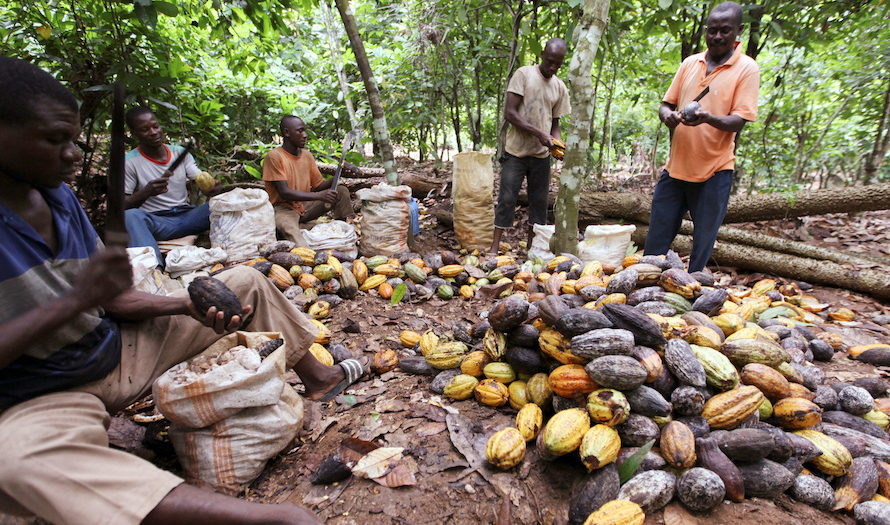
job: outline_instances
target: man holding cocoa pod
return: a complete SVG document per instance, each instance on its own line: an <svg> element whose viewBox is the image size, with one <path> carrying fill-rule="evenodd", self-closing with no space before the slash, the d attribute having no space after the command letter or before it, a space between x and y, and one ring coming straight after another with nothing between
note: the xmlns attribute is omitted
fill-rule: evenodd
<svg viewBox="0 0 890 525"><path fill-rule="evenodd" d="M567 50L567 43L562 38L550 38L542 51L540 64L520 67L511 77L507 90L505 106L505 120L510 124L501 159L502 164L498 200L495 213L493 241L489 251L491 255L497 255L503 232L513 227L516 203L523 181L526 181L529 204L527 234L527 248L531 248L534 224L546 224L551 168L551 152L564 152L559 125L560 118L571 113L569 94L564 82L555 76L564 61Z"/></svg>
<svg viewBox="0 0 890 525"><path fill-rule="evenodd" d="M192 155L182 146L170 146L166 144L164 131L151 109L139 105L129 110L126 115L126 121L132 135L138 142L138 147L126 154L126 172L125 183L127 228L131 236L130 247L148 246L153 248L162 268L164 264L157 242L201 233L210 229L210 210L207 202L197 207L189 204L186 180L193 180L204 173L198 168ZM208 198L219 193L221 186L217 181L210 189L200 189ZM181 154L183 158L177 167L177 159Z"/></svg>
<svg viewBox="0 0 890 525"><path fill-rule="evenodd" d="M745 55L736 40L742 30L743 13L740 5L734 2L725 2L716 6L707 17L706 37L707 51L686 58L678 70L659 108L659 118L672 132L670 157L658 182L653 196L649 229L645 246L645 254L659 255L667 253L688 210L694 224L692 247L688 268L689 273L702 270L708 262L727 208L733 181L737 137L746 123L756 120L759 88L759 67L753 59Z"/></svg>
<svg viewBox="0 0 890 525"><path fill-rule="evenodd" d="M309 399L318 399L342 386L346 369L321 365L308 350L318 330L258 271L240 266L217 275L247 306L226 325L214 306L201 316L184 290L166 298L132 290L132 273L124 247L104 247L69 186L83 157L76 143L81 130L78 105L71 93L49 74L26 62L0 56L0 181L0 313L0 514L40 517L55 524L316 524L321 522L307 510L290 504L266 505L232 498L183 484L180 478L132 454L109 448L106 430L112 414L144 396L158 376L173 365L201 352L225 333L238 328L281 332L288 345L288 363L301 377Z"/></svg>

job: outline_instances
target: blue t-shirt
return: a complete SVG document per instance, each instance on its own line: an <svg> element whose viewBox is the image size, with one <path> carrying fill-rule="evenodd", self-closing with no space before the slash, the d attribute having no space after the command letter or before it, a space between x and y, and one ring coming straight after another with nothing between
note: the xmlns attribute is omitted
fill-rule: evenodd
<svg viewBox="0 0 890 525"><path fill-rule="evenodd" d="M38 188L51 209L59 249L55 255L39 234L26 222L4 205L0 204L0 319L11 320L70 291L78 275L88 263L89 257L101 246L101 242L74 194L66 184L56 188ZM60 391L100 379L113 370L120 362L121 341L119 328L101 308L95 307L80 313L64 325L49 333L41 335L19 358L0 370L0 410L46 393Z"/></svg>

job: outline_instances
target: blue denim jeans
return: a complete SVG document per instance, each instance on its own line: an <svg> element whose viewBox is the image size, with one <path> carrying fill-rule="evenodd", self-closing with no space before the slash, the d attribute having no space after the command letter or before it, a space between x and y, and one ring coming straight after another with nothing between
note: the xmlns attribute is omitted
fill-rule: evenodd
<svg viewBox="0 0 890 525"><path fill-rule="evenodd" d="M169 210L154 212L149 212L136 208L126 210L125 215L127 229L130 236L129 247L138 247L149 246L154 249L160 266L164 267L164 261L159 249L157 241L173 239L189 235L195 235L208 230L210 226L209 215L209 205L206 203L198 207L187 205L179 206Z"/></svg>
<svg viewBox="0 0 890 525"><path fill-rule="evenodd" d="M547 215L551 160L550 155L544 158L528 157L516 157L509 154L505 154L500 176L500 186L494 224L497 228L508 229L513 227L517 199L523 180L527 180L527 190L529 203L528 224L547 224Z"/></svg>
<svg viewBox="0 0 890 525"><path fill-rule="evenodd" d="M699 183L689 182L671 178L667 171L663 172L656 186L652 202L649 228L644 250L645 255L661 255L667 252L680 229L681 223L688 210L694 224L692 248L688 268L689 272L701 271L708 262L716 240L718 230L725 216L733 182L733 170L717 171L709 180Z"/></svg>

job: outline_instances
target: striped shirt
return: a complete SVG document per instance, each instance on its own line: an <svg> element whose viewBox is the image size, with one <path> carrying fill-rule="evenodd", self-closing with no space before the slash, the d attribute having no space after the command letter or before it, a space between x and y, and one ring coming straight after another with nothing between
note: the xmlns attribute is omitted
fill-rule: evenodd
<svg viewBox="0 0 890 525"><path fill-rule="evenodd" d="M54 253L39 234L26 222L4 205L0 204L0 317L10 321L70 291L78 275L88 263L89 257L101 246L101 242L74 194L66 184L56 188L38 188L51 209L58 243L58 252ZM120 360L121 339L117 324L106 316L102 308L94 307L79 314L58 329L40 336L19 358L0 370L0 410L42 394L63 390L102 378L115 368Z"/></svg>

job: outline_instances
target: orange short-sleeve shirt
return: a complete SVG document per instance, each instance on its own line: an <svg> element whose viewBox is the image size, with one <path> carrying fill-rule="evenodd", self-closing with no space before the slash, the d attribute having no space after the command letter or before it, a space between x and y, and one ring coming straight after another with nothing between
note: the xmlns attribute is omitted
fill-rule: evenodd
<svg viewBox="0 0 890 525"><path fill-rule="evenodd" d="M304 210L303 203L299 201L289 201L282 198L272 182L273 181L286 181L289 188L296 191L307 192L320 185L324 180L311 153L307 149L302 149L299 156L295 156L285 151L283 147L278 147L267 154L263 162L263 179L271 204L286 206L303 216Z"/></svg>
<svg viewBox="0 0 890 525"><path fill-rule="evenodd" d="M663 100L681 109L709 85L710 91L700 102L703 110L716 116L737 115L749 122L756 121L759 89L759 67L753 59L743 54L736 42L736 50L727 62L717 67L710 75L706 75L705 52L693 55L684 60L677 72ZM735 155L734 150L735 132L721 131L707 124L692 126L681 124L674 130L669 159L665 168L672 178L693 182L702 182L712 177L715 172L734 168Z"/></svg>

